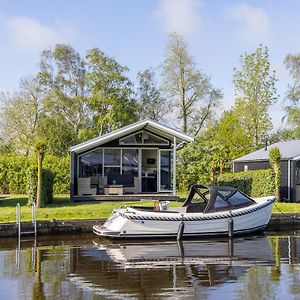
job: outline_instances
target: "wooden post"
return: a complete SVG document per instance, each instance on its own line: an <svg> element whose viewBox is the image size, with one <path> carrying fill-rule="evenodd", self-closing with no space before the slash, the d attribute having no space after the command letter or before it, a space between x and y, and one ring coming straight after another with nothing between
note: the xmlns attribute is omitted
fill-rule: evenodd
<svg viewBox="0 0 300 300"><path fill-rule="evenodd" d="M175 197L176 193L176 149L177 145L176 141L176 137L174 137L173 142L173 194Z"/></svg>

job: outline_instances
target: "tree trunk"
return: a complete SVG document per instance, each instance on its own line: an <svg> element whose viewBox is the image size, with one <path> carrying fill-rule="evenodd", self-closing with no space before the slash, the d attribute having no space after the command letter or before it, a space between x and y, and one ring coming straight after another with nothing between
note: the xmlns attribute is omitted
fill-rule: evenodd
<svg viewBox="0 0 300 300"><path fill-rule="evenodd" d="M32 286L32 299L37 299L42 300L46 299L44 289L44 285L42 279L42 262L43 250L37 249L36 252L36 256L35 277L35 281Z"/></svg>
<svg viewBox="0 0 300 300"><path fill-rule="evenodd" d="M38 175L37 192L36 203L36 207L39 208L41 207L41 199L42 181L42 156L40 153L38 156L37 154L38 162Z"/></svg>
<svg viewBox="0 0 300 300"><path fill-rule="evenodd" d="M216 184L217 180L216 179L216 168L215 167L211 167L211 179L213 184Z"/></svg>
<svg viewBox="0 0 300 300"><path fill-rule="evenodd" d="M223 160L221 157L220 162L220 169L219 172L220 170L220 175L222 175L223 171Z"/></svg>

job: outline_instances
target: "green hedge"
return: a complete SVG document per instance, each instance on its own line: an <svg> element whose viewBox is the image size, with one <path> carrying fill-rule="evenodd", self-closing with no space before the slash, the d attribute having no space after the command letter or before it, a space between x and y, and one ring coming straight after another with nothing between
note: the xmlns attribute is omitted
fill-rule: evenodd
<svg viewBox="0 0 300 300"><path fill-rule="evenodd" d="M70 156L61 157L51 156L46 156L43 163L43 168L51 171L54 175L54 193L57 194L68 194L70 191Z"/></svg>
<svg viewBox="0 0 300 300"><path fill-rule="evenodd" d="M222 186L230 186L236 188L253 197L258 197L262 196L275 195L275 175L272 169L268 169L266 170L262 170L252 171L233 173L228 173L221 175L218 179L218 184Z"/></svg>
<svg viewBox="0 0 300 300"><path fill-rule="evenodd" d="M26 193L27 185L27 175L29 167L34 164L34 160L30 157L25 158L24 156L12 155L0 155L0 193L5 194L9 193L18 194L22 194Z"/></svg>
<svg viewBox="0 0 300 300"><path fill-rule="evenodd" d="M28 191L28 174L32 168L37 168L37 160L34 156L28 157L20 155L0 155L0 194L26 194ZM55 194L69 193L70 179L70 160L69 156L63 157L59 157L46 155L43 164L43 169L46 169L52 172L54 176L54 184L53 189Z"/></svg>
<svg viewBox="0 0 300 300"><path fill-rule="evenodd" d="M50 170L43 169L42 172L42 181L41 202L41 206L44 207L48 204L52 203L53 201L53 194L54 176L53 172L49 171ZM28 170L27 179L27 193L29 197L28 203L36 202L37 188L37 167L33 167Z"/></svg>

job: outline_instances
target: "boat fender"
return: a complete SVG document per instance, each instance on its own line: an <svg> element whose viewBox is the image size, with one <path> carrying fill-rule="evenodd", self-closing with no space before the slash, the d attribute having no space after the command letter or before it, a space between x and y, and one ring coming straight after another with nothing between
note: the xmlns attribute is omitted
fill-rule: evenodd
<svg viewBox="0 0 300 300"><path fill-rule="evenodd" d="M177 240L181 240L183 235L184 229L184 227L185 225L183 220L179 225L177 235Z"/></svg>
<svg viewBox="0 0 300 300"><path fill-rule="evenodd" d="M159 200L155 200L154 203L154 211L160 211L160 205Z"/></svg>

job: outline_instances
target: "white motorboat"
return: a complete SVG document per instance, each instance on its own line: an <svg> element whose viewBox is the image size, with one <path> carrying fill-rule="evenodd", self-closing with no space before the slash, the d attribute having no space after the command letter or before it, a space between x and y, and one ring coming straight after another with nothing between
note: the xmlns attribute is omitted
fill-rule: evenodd
<svg viewBox="0 0 300 300"><path fill-rule="evenodd" d="M227 235L231 236L235 235L252 233L258 231L264 230L270 219L272 211L272 204L275 200L275 196L264 197L252 199L241 191L230 187L209 186L201 185L193 185L187 198L181 207L169 207L167 203L155 203L153 207L140 207L140 206L115 209L103 225L97 225L93 226L94 233L98 235L113 238L143 238L174 237L181 238L195 236Z"/></svg>

